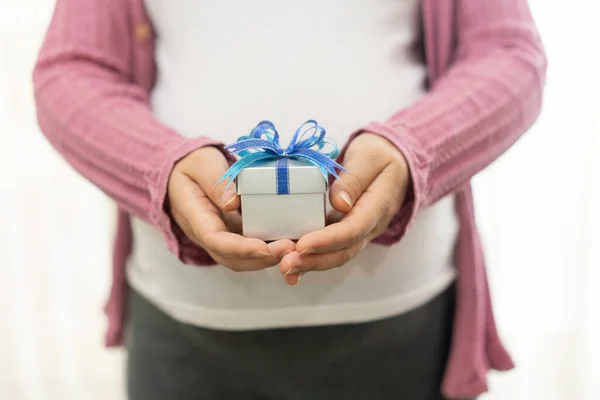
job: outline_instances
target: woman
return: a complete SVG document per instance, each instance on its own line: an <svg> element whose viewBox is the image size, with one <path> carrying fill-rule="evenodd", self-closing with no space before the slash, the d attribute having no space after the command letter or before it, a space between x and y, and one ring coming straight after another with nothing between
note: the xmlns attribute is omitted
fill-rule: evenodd
<svg viewBox="0 0 600 400"><path fill-rule="evenodd" d="M507 370L513 366L496 333L479 239L475 227L470 178L504 152L537 119L547 63L526 0L376 0L280 2L129 0L59 0L34 72L39 124L49 140L75 168L115 200L120 207L111 296L107 308L109 319L108 345L120 345L123 321L128 321L128 390L130 399L196 399L265 398L282 399L473 398L487 390L487 369ZM221 144L233 141L263 119L271 119L285 133L308 118L316 118L343 147L341 161L351 172L331 185L330 204L343 216L322 230L308 234L295 243L287 240L268 243L234 234L239 200L233 191L215 184L230 164Z"/></svg>

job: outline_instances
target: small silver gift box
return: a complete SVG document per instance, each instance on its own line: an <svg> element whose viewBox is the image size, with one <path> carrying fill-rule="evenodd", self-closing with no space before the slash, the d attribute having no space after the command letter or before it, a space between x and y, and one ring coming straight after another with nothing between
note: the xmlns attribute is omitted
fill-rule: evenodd
<svg viewBox="0 0 600 400"><path fill-rule="evenodd" d="M288 194L278 194L278 189L281 179L278 175L278 160L260 161L252 164L240 172L236 180L237 193L241 196L241 208L243 228L243 235L268 241L282 239L290 239L295 240L310 232L321 229L325 226L325 207L327 183L319 169L310 162L299 160L289 159L285 180L288 186L287 190Z"/></svg>

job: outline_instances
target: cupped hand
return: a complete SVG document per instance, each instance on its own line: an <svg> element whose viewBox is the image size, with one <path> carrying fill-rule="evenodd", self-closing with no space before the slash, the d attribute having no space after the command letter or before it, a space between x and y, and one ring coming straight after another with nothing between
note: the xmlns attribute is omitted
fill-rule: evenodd
<svg viewBox="0 0 600 400"><path fill-rule="evenodd" d="M279 265L286 282L291 285L296 284L305 272L329 270L344 265L362 251L367 244L385 231L394 215L398 212L404 201L410 181L408 165L402 153L394 145L384 138L374 134L364 133L355 138L350 144L345 154L343 164L349 172L342 172L339 179L332 184L330 192L330 201L335 211L343 213L341 217L329 216L337 221L320 230L304 235L296 244L296 251L286 254Z"/></svg>
<svg viewBox="0 0 600 400"><path fill-rule="evenodd" d="M206 250L215 261L235 271L252 271L262 269L276 265L285 254L295 251L295 244L289 240L283 240L267 243L261 240L241 236L241 217L239 213L240 200L233 188L225 190L226 182L218 182L230 165L219 149L209 146L197 150L189 154L178 162L171 173L168 184L168 203L171 214L175 221L189 239Z"/></svg>

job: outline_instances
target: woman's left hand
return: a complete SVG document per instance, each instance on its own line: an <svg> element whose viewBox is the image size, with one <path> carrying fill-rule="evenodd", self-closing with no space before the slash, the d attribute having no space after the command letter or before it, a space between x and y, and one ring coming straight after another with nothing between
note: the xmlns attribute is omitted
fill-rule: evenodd
<svg viewBox="0 0 600 400"><path fill-rule="evenodd" d="M280 269L286 282L291 285L295 285L306 271L324 271L344 265L364 249L368 243L386 230L392 218L399 210L403 203L410 181L408 165L402 153L394 145L384 138L370 133L363 133L356 137L350 144L345 154L343 163L350 173L342 172L339 179L332 184L330 192L330 201L334 209L345 214L340 220L318 231L312 232L299 239L296 246L296 251L288 254L281 260Z"/></svg>

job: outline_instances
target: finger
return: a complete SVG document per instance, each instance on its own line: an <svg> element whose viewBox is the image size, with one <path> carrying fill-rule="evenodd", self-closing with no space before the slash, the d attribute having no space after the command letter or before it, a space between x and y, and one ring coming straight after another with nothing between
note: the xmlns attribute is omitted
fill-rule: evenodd
<svg viewBox="0 0 600 400"><path fill-rule="evenodd" d="M236 233L242 235L242 220L241 215L238 210L230 212L221 212L222 218L227 228L231 232Z"/></svg>
<svg viewBox="0 0 600 400"><path fill-rule="evenodd" d="M395 184L401 179L397 170L388 165L379 176L375 178L350 211L341 220L318 231L312 232L300 238L296 246L298 253L321 253L334 251L353 246L365 238L372 239L386 229L392 217L398 210L404 199L405 192L400 189L400 185Z"/></svg>
<svg viewBox="0 0 600 400"><path fill-rule="evenodd" d="M263 241L258 239L246 238L242 236L228 231L219 211L206 196L195 182L182 180L176 190L179 206L177 212L185 218L188 229L192 231L186 233L194 242L222 257L229 258L264 258L270 255L269 246Z"/></svg>
<svg viewBox="0 0 600 400"><path fill-rule="evenodd" d="M385 167L381 157L377 157L377 153L373 152L349 151L344 158L344 166L349 172L343 171L339 174L340 179L337 179L332 183L330 191L330 201L333 208L340 212L347 213L352 207L370 184Z"/></svg>
<svg viewBox="0 0 600 400"><path fill-rule="evenodd" d="M205 234L202 239L205 248L218 255L225 258L256 259L260 259L270 257L271 255L269 246L263 240L252 238L246 238L240 235L225 231L218 231Z"/></svg>
<svg viewBox="0 0 600 400"><path fill-rule="evenodd" d="M219 210L207 197L195 181L186 175L182 174L178 174L171 177L169 190L171 205L171 213L179 226L190 240L199 245L203 246L202 239L202 235L206 232L213 232L227 230L221 218Z"/></svg>
<svg viewBox="0 0 600 400"><path fill-rule="evenodd" d="M284 240L279 240L271 242L267 245L269 246L271 255L276 258L277 263L279 263L285 255L292 253L296 250L296 245L293 241L286 239L282 239Z"/></svg>
<svg viewBox="0 0 600 400"><path fill-rule="evenodd" d="M280 271L284 276L286 283L294 283L295 277L297 278L298 274L305 273L311 271L323 271L343 266L363 250L369 241L364 240L351 247L336 251L322 254L301 255L297 252L290 253L283 258L280 264Z"/></svg>
<svg viewBox="0 0 600 400"><path fill-rule="evenodd" d="M247 272L258 271L267 268L272 267L278 263L273 263L270 258L248 260L246 259L221 257L220 255L214 253L208 252L215 261L219 264L235 272Z"/></svg>
<svg viewBox="0 0 600 400"><path fill-rule="evenodd" d="M212 202L223 210L230 211L238 209L240 205L240 200L233 185L227 189L228 181L219 182L229 167L228 161L220 150L212 146L208 146L190 154L186 160L186 164L184 172L193 179L197 183ZM203 165L202 169L193 167L196 165Z"/></svg>
<svg viewBox="0 0 600 400"><path fill-rule="evenodd" d="M295 251L295 243L290 240L285 239L272 242L268 244L269 255L263 258L259 257L256 259L248 259L248 257L240 257L240 254L233 254L224 257L231 261L242 261L237 265L246 265L255 264L264 267L269 267L278 264L284 256L294 251Z"/></svg>
<svg viewBox="0 0 600 400"><path fill-rule="evenodd" d="M335 223L340 222L344 215L345 214L341 213L334 209L332 209L327 213L326 218L326 225L330 225Z"/></svg>
<svg viewBox="0 0 600 400"><path fill-rule="evenodd" d="M294 286L298 284L301 280L305 274L305 272L302 272L294 274L286 275L285 274L284 279L285 283L291 286Z"/></svg>
<svg viewBox="0 0 600 400"><path fill-rule="evenodd" d="M309 233L299 239L295 248L300 254L323 253L335 251L354 246L367 236L375 227L380 216L381 207L377 206L377 198L367 191L363 196L366 199L361 199L350 212L343 217L340 222L329 225L320 230Z"/></svg>
<svg viewBox="0 0 600 400"><path fill-rule="evenodd" d="M248 260L248 259L220 257L219 255L215 254L215 259L218 263L227 267L228 268L238 272L255 271L275 266L279 263L284 256L294 251L296 245L290 240L279 240L268 244L271 256L260 259L254 259Z"/></svg>
<svg viewBox="0 0 600 400"><path fill-rule="evenodd" d="M271 256L269 246L263 241L258 239L246 238L242 236L228 231L219 211L197 184L189 176L172 177L177 180L173 186L172 197L178 205L172 211L184 233L195 243L199 245L209 252L213 258L217 257L230 259L234 258L247 259L264 259Z"/></svg>

